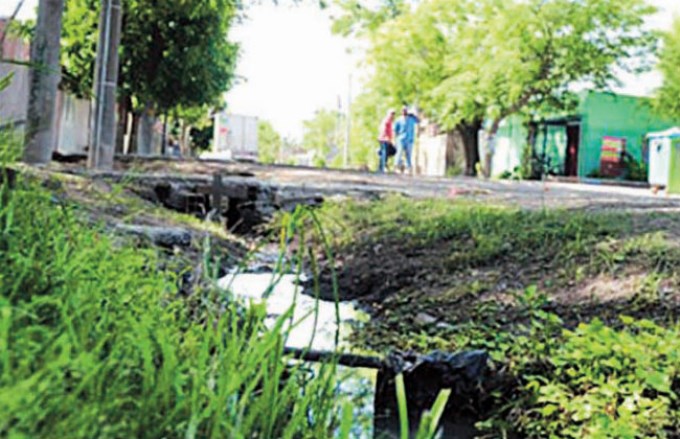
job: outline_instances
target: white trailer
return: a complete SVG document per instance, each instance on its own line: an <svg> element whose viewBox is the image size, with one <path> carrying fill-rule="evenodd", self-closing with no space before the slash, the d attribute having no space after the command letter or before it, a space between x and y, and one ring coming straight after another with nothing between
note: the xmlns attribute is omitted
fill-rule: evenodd
<svg viewBox="0 0 680 439"><path fill-rule="evenodd" d="M257 129L258 121L256 117L231 114L224 112L215 114L213 151L213 155L228 159L249 159L256 160L258 157L258 131Z"/></svg>

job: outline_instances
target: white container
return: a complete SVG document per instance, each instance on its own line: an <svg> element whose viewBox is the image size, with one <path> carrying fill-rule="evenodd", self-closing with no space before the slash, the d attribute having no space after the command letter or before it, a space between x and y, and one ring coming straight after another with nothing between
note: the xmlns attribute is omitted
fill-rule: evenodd
<svg viewBox="0 0 680 439"><path fill-rule="evenodd" d="M236 159L243 158L257 159L258 155L258 134L257 129L258 121L256 117L230 114L225 112L221 112L215 115L214 133L213 152L222 155L226 154Z"/></svg>
<svg viewBox="0 0 680 439"><path fill-rule="evenodd" d="M649 142L649 174L648 180L651 186L667 186L670 172L670 160L671 142L670 138L666 137L664 138L652 138Z"/></svg>
<svg viewBox="0 0 680 439"><path fill-rule="evenodd" d="M670 171L671 149L674 138L680 137L680 128L673 128L666 131L648 134L649 154L649 171L648 180L651 186L667 186L669 181Z"/></svg>

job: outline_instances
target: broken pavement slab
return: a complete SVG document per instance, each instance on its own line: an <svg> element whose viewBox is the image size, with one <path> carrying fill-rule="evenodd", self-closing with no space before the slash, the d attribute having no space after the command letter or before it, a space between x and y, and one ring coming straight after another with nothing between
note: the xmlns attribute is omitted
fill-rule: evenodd
<svg viewBox="0 0 680 439"><path fill-rule="evenodd" d="M182 247L189 247L192 242L192 233L187 229L179 227L168 227L150 226L126 224L119 224L115 226L115 230L126 234L143 237L150 240L153 244L167 248Z"/></svg>

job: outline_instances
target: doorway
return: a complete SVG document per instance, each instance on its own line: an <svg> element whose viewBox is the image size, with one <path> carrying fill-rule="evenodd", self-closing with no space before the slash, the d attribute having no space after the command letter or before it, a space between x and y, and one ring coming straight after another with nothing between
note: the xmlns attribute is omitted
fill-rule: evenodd
<svg viewBox="0 0 680 439"><path fill-rule="evenodd" d="M566 129L567 138L567 142L565 160L565 176L578 176L578 156L580 141L580 125L575 124L573 125L568 125Z"/></svg>

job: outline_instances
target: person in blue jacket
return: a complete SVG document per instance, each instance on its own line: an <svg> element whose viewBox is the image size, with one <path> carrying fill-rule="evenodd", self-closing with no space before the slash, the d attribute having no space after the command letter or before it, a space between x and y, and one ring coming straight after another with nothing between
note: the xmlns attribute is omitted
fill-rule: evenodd
<svg viewBox="0 0 680 439"><path fill-rule="evenodd" d="M397 168L404 170L403 162L404 156L406 161L406 168L410 174L412 171L412 156L417 124L420 122L417 116L406 107L403 107L401 117L395 122L394 131L398 146L398 150L395 163L396 163Z"/></svg>

